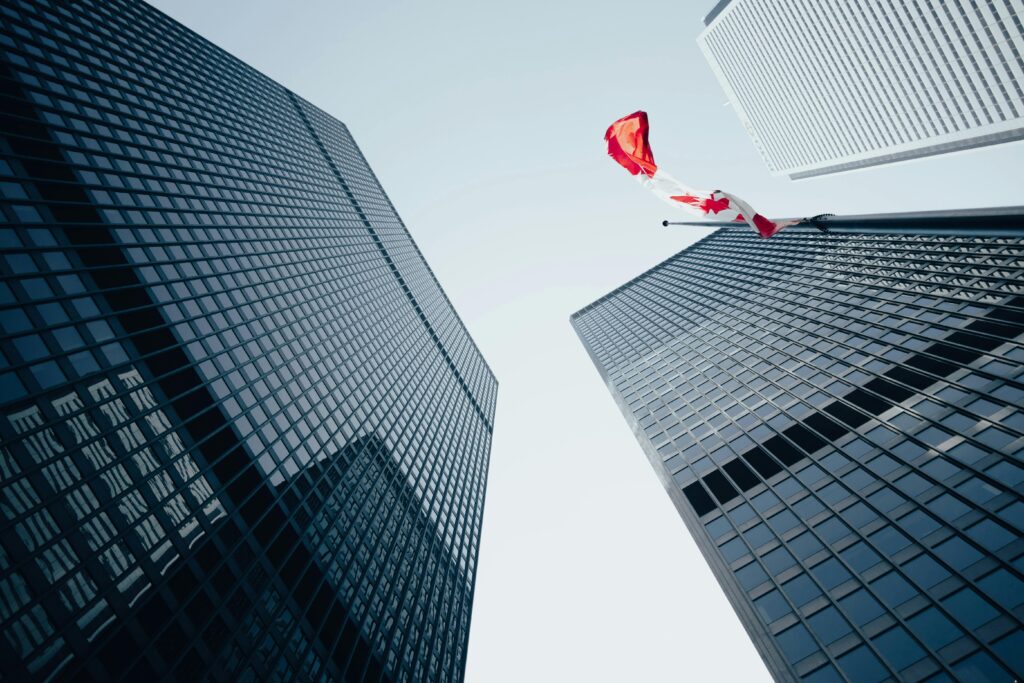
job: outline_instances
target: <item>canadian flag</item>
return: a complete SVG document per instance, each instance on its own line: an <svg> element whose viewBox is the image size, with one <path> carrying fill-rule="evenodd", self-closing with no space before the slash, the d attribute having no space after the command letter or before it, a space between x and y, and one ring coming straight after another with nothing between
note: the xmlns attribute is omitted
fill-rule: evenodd
<svg viewBox="0 0 1024 683"><path fill-rule="evenodd" d="M662 199L695 215L724 222L746 222L765 238L771 237L789 223L774 222L755 212L747 203L732 195L721 190L703 191L690 188L670 176L655 164L649 141L649 126L646 112L638 111L614 122L608 129L605 135L610 156Z"/></svg>

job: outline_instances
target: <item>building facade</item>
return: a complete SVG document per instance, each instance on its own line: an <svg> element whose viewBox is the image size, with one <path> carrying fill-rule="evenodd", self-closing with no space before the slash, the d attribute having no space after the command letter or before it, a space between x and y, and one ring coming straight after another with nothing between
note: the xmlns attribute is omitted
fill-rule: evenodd
<svg viewBox="0 0 1024 683"><path fill-rule="evenodd" d="M0 9L0 500L0 678L7 680L187 680L459 681L463 677L496 393L493 376L344 125L140 1L96 0L72 2L6 1Z"/></svg>
<svg viewBox="0 0 1024 683"><path fill-rule="evenodd" d="M832 235L795 227L767 241L743 226L719 230L573 315L573 325L771 673L780 681L1010 681L1024 666L1024 212L995 212L837 219Z"/></svg>
<svg viewBox="0 0 1024 683"><path fill-rule="evenodd" d="M1019 4L1011 0L972 1L910 0L812 2L808 0L722 0L706 18L699 45L738 116L772 173L797 179L1014 140L1024 139L1024 32Z"/></svg>

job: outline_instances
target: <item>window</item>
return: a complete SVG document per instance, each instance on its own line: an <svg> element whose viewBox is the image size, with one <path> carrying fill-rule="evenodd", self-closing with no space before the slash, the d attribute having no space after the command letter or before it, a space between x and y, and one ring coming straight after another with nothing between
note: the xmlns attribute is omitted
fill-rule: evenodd
<svg viewBox="0 0 1024 683"><path fill-rule="evenodd" d="M770 623L790 613L791 609L782 594L778 590L774 590L769 593L754 601L755 606L766 623Z"/></svg>
<svg viewBox="0 0 1024 683"><path fill-rule="evenodd" d="M851 578L851 574L834 558L831 558L811 568L811 572L826 589L831 589L847 580Z"/></svg>
<svg viewBox="0 0 1024 683"><path fill-rule="evenodd" d="M772 575L778 575L790 567L794 566L796 563L791 554L783 547L779 547L766 554L762 559L765 566L770 571Z"/></svg>
<svg viewBox="0 0 1024 683"><path fill-rule="evenodd" d="M740 584L744 589L749 590L759 585L768 579L767 575L757 562L753 562L735 571L735 573Z"/></svg>
<svg viewBox="0 0 1024 683"><path fill-rule="evenodd" d="M822 595L822 592L807 574L802 574L782 585L782 589L794 604L799 607Z"/></svg>
<svg viewBox="0 0 1024 683"><path fill-rule="evenodd" d="M890 572L871 583L871 587L882 600L891 607L895 608L919 593L909 582L896 572Z"/></svg>
<svg viewBox="0 0 1024 683"><path fill-rule="evenodd" d="M913 633L932 649L937 650L954 641L963 634L953 623L933 607L929 608L911 618L907 622Z"/></svg>
<svg viewBox="0 0 1024 683"><path fill-rule="evenodd" d="M801 624L798 624L776 636L776 641L786 657L793 665L818 650L818 646L805 627Z"/></svg>
<svg viewBox="0 0 1024 683"><path fill-rule="evenodd" d="M822 643L827 645L852 632L850 625L833 606L829 606L809 617L807 621L812 631Z"/></svg>
<svg viewBox="0 0 1024 683"><path fill-rule="evenodd" d="M935 554L956 570L961 571L982 558L982 554L972 546L967 543L959 537L955 537L934 548Z"/></svg>
<svg viewBox="0 0 1024 683"><path fill-rule="evenodd" d="M859 683L876 683L889 677L887 671L884 666L874 654L864 644L837 659L840 667L851 680L855 680Z"/></svg>
<svg viewBox="0 0 1024 683"><path fill-rule="evenodd" d="M942 604L959 623L970 629L977 628L999 615L998 611L985 601L972 588L966 588L942 600Z"/></svg>
<svg viewBox="0 0 1024 683"><path fill-rule="evenodd" d="M924 650L914 641L903 627L897 626L886 631L873 639L873 643L884 659L897 671L902 670L926 656Z"/></svg>
<svg viewBox="0 0 1024 683"><path fill-rule="evenodd" d="M884 607L864 589L859 589L840 600L839 604L847 615L859 626L863 626L884 613Z"/></svg>
<svg viewBox="0 0 1024 683"><path fill-rule="evenodd" d="M863 542L858 542L841 552L841 556L856 572L861 573L874 566L881 561L881 557Z"/></svg>
<svg viewBox="0 0 1024 683"><path fill-rule="evenodd" d="M967 529L966 533L970 538L978 543L988 550L993 553L1001 549L1016 539L1018 535L1011 532L1001 525L989 519L985 519L980 522Z"/></svg>
<svg viewBox="0 0 1024 683"><path fill-rule="evenodd" d="M806 559L824 547L811 532L804 532L790 541L789 546L796 554L800 559Z"/></svg>

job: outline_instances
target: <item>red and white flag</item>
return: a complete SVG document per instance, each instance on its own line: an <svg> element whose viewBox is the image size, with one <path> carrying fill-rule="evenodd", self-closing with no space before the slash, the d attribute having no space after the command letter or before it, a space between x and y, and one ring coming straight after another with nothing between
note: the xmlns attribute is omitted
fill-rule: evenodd
<svg viewBox="0 0 1024 683"><path fill-rule="evenodd" d="M755 212L749 205L733 195L719 190L705 191L690 188L671 177L656 165L648 140L649 128L646 112L638 111L614 122L608 129L605 135L610 156L658 196L669 203L699 217L726 222L746 222L765 238L771 237L790 223L774 222Z"/></svg>

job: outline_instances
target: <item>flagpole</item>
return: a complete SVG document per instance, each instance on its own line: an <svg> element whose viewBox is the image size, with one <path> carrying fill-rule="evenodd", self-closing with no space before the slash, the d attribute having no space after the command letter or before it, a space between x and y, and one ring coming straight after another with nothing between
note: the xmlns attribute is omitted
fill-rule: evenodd
<svg viewBox="0 0 1024 683"><path fill-rule="evenodd" d="M807 217L796 219L789 219L781 222L789 227L814 227L824 233L830 232L826 226L829 218L834 218L836 214L830 214L826 213L817 215L812 217ZM676 221L662 220L663 227L676 226L709 227L722 227L725 225L737 225L737 223L725 223L714 221Z"/></svg>
<svg viewBox="0 0 1024 683"><path fill-rule="evenodd" d="M975 236L1018 237L1024 236L1024 227L1021 222L1024 212L1024 205L955 210L925 211L859 215L835 215L827 214L806 218L796 218L786 219L781 222L795 221L790 227L808 228L813 227L832 234L892 234L961 235L967 233ZM687 226L713 228L741 225L737 223L727 223L708 221L673 221L663 220L662 226Z"/></svg>

